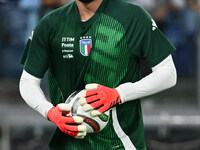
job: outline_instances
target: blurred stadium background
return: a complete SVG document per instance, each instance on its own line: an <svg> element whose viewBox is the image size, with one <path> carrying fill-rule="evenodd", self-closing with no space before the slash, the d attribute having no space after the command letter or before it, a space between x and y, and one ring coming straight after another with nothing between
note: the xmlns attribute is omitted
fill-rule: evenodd
<svg viewBox="0 0 200 150"><path fill-rule="evenodd" d="M175 88L146 98L142 99L146 139L148 150L200 150L200 0L129 0L129 2L135 3L144 7L155 19L159 27L177 49L173 56L178 74L178 82ZM55 128L55 126L41 117L37 112L28 107L19 95L18 84L20 75L22 71L22 67L19 63L26 42L28 37L40 18L47 13L52 10L71 1L69 0L0 0L0 150L47 150L48 142ZM144 76L149 73L149 68L142 61L142 68ZM42 86L48 96L46 80L44 80Z"/></svg>

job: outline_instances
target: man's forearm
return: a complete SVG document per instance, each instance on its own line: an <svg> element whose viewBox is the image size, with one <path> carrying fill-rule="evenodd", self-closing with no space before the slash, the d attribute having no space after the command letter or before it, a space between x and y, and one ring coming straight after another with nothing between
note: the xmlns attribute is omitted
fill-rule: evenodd
<svg viewBox="0 0 200 150"><path fill-rule="evenodd" d="M28 105L37 111L41 114L46 118L47 118L47 112L54 106L49 102L47 101L43 92L40 86L41 79L35 77L28 73L27 73L24 69L21 77L20 82L19 88L20 86L20 92L22 97Z"/></svg>
<svg viewBox="0 0 200 150"><path fill-rule="evenodd" d="M169 88L174 86L176 84L177 76L176 71L171 55L168 56L168 57L156 66L152 68L152 70L153 72L147 76L137 82L133 83L125 83L117 87L117 89L119 93L121 96L123 102L134 100L140 98L154 94Z"/></svg>

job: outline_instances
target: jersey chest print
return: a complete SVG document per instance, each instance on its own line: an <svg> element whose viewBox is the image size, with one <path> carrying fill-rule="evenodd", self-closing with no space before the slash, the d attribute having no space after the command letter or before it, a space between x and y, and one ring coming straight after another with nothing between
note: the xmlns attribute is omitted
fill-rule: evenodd
<svg viewBox="0 0 200 150"><path fill-rule="evenodd" d="M64 59L73 59L74 57L74 53L73 55L74 50L74 46L75 38L73 37L67 37L63 36L61 40L61 50L63 58Z"/></svg>

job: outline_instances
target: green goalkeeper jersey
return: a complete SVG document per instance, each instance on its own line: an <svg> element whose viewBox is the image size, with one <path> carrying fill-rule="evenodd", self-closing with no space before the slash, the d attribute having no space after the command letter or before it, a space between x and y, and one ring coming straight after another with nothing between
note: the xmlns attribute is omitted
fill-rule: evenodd
<svg viewBox="0 0 200 150"><path fill-rule="evenodd" d="M65 101L70 94L74 91L84 89L85 85L89 83L97 83L112 88L114 88L123 83L130 82L135 82L140 80L140 59L145 59L152 68L159 63L175 50L175 49L159 30L150 15L141 7L119 0L104 0L96 12L88 21L82 22L75 2L71 3L53 11L44 17L39 23L30 37L24 52L21 62L24 66L25 70L36 77L42 78L48 69L48 75L50 99L54 106ZM84 139L80 140L71 137L57 129L49 144L50 150L106 150L146 150L145 144L144 133L140 100L133 100L118 106L111 111L111 118L107 126L100 132L96 134L88 134Z"/></svg>

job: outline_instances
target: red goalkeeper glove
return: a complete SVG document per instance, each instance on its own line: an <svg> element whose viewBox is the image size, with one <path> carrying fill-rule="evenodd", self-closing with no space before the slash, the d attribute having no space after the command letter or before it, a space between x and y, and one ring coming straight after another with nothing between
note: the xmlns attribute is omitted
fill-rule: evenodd
<svg viewBox="0 0 200 150"><path fill-rule="evenodd" d="M71 110L71 106L68 104L62 103L60 104L59 104L55 107L51 108L48 112L47 115L49 119L50 120L56 124L61 131L67 134L76 138L84 138L86 135L86 127L85 125L81 125L83 122L83 118L78 116L70 116L69 113ZM63 113L65 114L67 115L63 115Z"/></svg>
<svg viewBox="0 0 200 150"><path fill-rule="evenodd" d="M81 92L79 95L80 100L79 101L80 105L82 105L84 110L87 111L93 111L90 113L94 116L100 115L102 113L112 108L121 103L121 98L117 90L115 89L110 88L103 86L99 84L90 84L86 85L86 91Z"/></svg>

